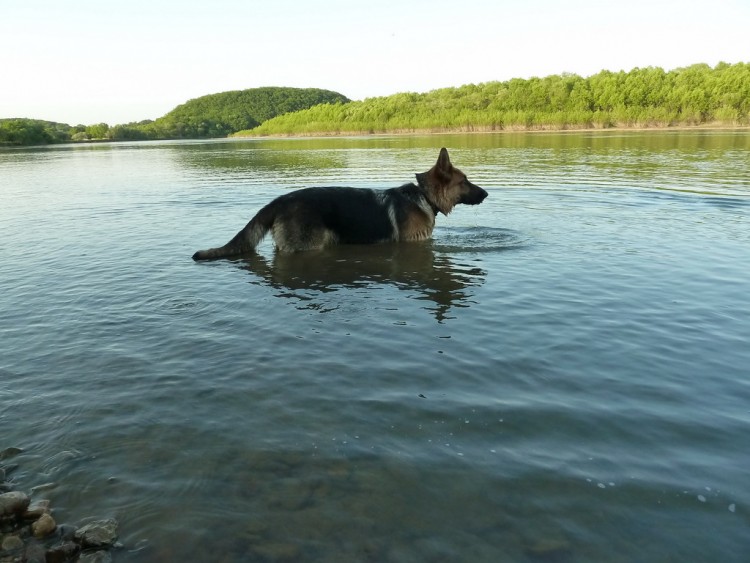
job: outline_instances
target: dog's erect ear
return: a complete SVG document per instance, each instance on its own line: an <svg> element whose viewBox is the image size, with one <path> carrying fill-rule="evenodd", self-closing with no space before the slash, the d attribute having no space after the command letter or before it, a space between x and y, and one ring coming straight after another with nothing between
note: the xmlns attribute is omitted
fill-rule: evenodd
<svg viewBox="0 0 750 563"><path fill-rule="evenodd" d="M452 167L448 153L447 148L441 148L437 162L436 167L439 170L449 173Z"/></svg>
<svg viewBox="0 0 750 563"><path fill-rule="evenodd" d="M449 183L452 172L452 165L446 148L441 148L437 162L434 168L436 175L441 182Z"/></svg>

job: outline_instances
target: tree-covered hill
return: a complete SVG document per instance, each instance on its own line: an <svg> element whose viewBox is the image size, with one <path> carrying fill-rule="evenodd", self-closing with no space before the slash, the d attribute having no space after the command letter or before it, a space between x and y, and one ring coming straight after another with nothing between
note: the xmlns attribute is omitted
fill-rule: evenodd
<svg viewBox="0 0 750 563"><path fill-rule="evenodd" d="M750 122L750 63L729 64L722 63L713 68L703 64L667 71L660 68L636 68L629 72L603 71L587 78L572 74L553 75L542 78L520 79L441 89L425 93L403 93L344 104L327 104L273 118L250 131L242 131L239 135L374 133L433 130L441 131L565 129L572 128L642 127L709 124L746 125Z"/></svg>
<svg viewBox="0 0 750 563"><path fill-rule="evenodd" d="M28 119L0 119L0 145L33 145L75 141L102 140L137 140L223 137L240 130L254 127L269 119L284 113L296 111L324 103L345 103L350 101L345 96L328 90L308 88L263 87L208 95L188 101L156 120L112 126L105 123L90 125L71 125Z"/></svg>
<svg viewBox="0 0 750 563"><path fill-rule="evenodd" d="M192 138L225 137L230 134L241 130L255 127L269 119L285 113L302 110L319 104L330 103L344 103L350 101L345 96L329 90L306 88L262 87L244 90L224 92L200 97L186 102L150 124L135 126L146 132L153 132L153 136L160 138Z"/></svg>

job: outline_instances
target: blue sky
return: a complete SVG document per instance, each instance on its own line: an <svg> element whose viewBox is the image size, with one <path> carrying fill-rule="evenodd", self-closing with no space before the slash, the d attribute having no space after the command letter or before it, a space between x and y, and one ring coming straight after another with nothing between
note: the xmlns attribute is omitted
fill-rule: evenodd
<svg viewBox="0 0 750 563"><path fill-rule="evenodd" d="M159 117L179 104L205 94L262 86L318 87L334 90L355 99L497 80L571 72L587 76L604 69L615 71L657 65L667 70L699 62L750 62L750 1L568 0L381 0L377 2L350 0L206 0L202 2L159 0L0 0L0 117L28 117L77 124L103 122L115 124Z"/></svg>

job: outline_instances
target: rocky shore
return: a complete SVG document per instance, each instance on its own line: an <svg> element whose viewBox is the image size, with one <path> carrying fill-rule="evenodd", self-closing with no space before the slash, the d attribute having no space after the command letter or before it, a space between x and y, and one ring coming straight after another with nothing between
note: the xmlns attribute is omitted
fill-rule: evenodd
<svg viewBox="0 0 750 563"><path fill-rule="evenodd" d="M0 563L106 563L112 561L111 549L116 546L118 522L112 518L92 521L80 527L57 523L48 499L34 499L19 489L8 476L17 467L3 462L23 451L18 448L7 448L0 452Z"/></svg>

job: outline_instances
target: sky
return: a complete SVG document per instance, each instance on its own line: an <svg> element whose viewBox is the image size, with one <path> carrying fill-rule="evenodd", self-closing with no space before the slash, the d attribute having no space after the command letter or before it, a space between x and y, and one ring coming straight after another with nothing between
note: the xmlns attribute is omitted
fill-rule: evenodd
<svg viewBox="0 0 750 563"><path fill-rule="evenodd" d="M201 95L264 86L316 87L337 91L354 100L405 92L425 92L438 88L570 72L586 77L603 70L630 70L636 67L657 66L669 70L697 63L750 62L750 0L563 0L324 0L21 0L0 0L0 117L25 117L73 124L120 124L160 117L178 105Z"/></svg>

